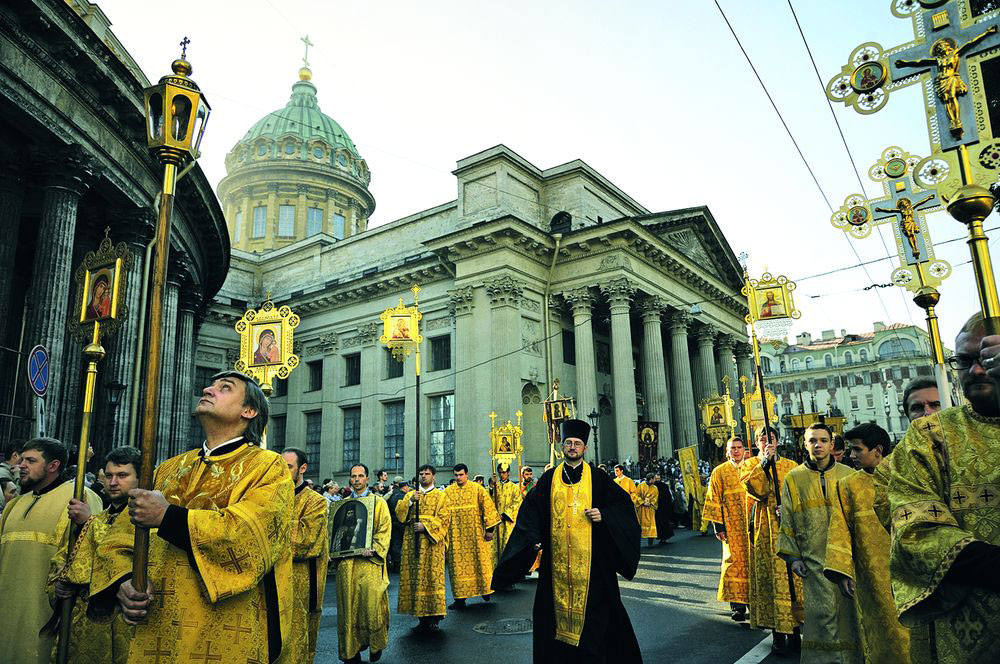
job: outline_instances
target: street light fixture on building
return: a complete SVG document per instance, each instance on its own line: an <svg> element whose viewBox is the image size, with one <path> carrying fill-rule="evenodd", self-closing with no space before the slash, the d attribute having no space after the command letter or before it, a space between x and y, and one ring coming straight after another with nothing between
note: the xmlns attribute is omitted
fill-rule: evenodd
<svg viewBox="0 0 1000 664"><path fill-rule="evenodd" d="M594 441L595 457L599 465L600 463L600 458L599 439L598 434L600 414L596 409L593 409L587 416L591 424L594 435Z"/></svg>

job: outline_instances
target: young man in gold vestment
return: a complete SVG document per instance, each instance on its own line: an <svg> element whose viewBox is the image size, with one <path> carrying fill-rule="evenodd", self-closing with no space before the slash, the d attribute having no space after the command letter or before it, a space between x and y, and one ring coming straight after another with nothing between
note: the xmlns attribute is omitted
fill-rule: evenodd
<svg viewBox="0 0 1000 664"><path fill-rule="evenodd" d="M113 449L106 455L103 479L111 504L103 512L93 513L88 503L71 499L67 512L70 520L82 528L71 555L67 561L68 546L63 545L52 559L50 577L53 595L57 598L77 597L73 610L71 635L67 661L77 664L124 663L127 659L131 629L117 613L112 621L96 621L86 614L91 578L97 548L117 520L128 521L127 506L130 491L138 486L138 475L142 452L134 447L124 446Z"/></svg>
<svg viewBox="0 0 1000 664"><path fill-rule="evenodd" d="M830 519L824 573L829 580L837 584L844 598L852 599L866 660L874 664L891 664L908 661L910 654L909 631L898 622L891 591L888 564L890 541L889 535L875 511L876 496L881 493L884 500L887 485L875 480L876 467L887 465L892 443L887 432L874 423L865 423L845 432L845 437L852 457L859 470L838 482Z"/></svg>
<svg viewBox="0 0 1000 664"><path fill-rule="evenodd" d="M60 481L67 459L67 449L60 441L49 438L35 438L24 443L18 465L21 494L6 505L0 520L0 596L3 600L3 607L0 611L0 632L5 640L0 650L0 664L42 664L48 662L56 638L51 634L40 636L39 631L54 613L46 589L51 561L56 552L68 539L70 523L66 508L74 494L74 481ZM93 512L101 509L101 501L93 491L85 489L85 500Z"/></svg>
<svg viewBox="0 0 1000 664"><path fill-rule="evenodd" d="M637 499L637 488L635 483L629 476L625 474L625 469L623 465L619 464L614 466L614 472L615 476L613 480L616 484L628 493L630 499L635 506Z"/></svg>
<svg viewBox="0 0 1000 664"><path fill-rule="evenodd" d="M350 470L351 497L338 503L336 509L342 509L359 501L363 503L372 522L372 545L363 549L359 555L335 559L337 590L338 653L341 660L349 664L361 664L361 650L369 650L369 662L378 662L388 642L389 615L387 556L390 544L392 527L388 505L384 499L369 490L368 466L356 463Z"/></svg>
<svg viewBox="0 0 1000 664"><path fill-rule="evenodd" d="M493 544L493 559L494 567L501 555L513 530L519 508L523 499L519 486L510 480L510 464L502 463L497 465L498 480L495 487L496 505L501 521L496 529Z"/></svg>
<svg viewBox="0 0 1000 664"><path fill-rule="evenodd" d="M148 587L141 592L131 584L134 530L115 523L99 547L91 584L90 612L109 613L116 598L127 622L136 624L129 652L129 664L160 662L276 662L288 637L292 606L292 535L294 488L285 460L276 453L258 447L267 420L268 402L253 379L236 371L216 373L194 410L207 437L202 446L160 463L154 477L154 490L133 489L128 505L132 524L150 528Z"/></svg>
<svg viewBox="0 0 1000 664"><path fill-rule="evenodd" d="M801 662L805 664L860 664L862 657L859 647L856 618L852 605L823 574L827 548L827 535L836 494L837 483L856 471L835 461L833 454L833 432L825 423L814 423L805 430L804 437L808 457L805 462L788 472L782 486L782 509L777 554L790 564L792 571L803 579L805 619L802 629Z"/></svg>
<svg viewBox="0 0 1000 664"><path fill-rule="evenodd" d="M579 420L568 420L562 423L562 446L564 461L544 474L521 506L514 532L493 577L494 588L503 587L522 578L540 551L542 555L533 611L533 661L539 663L572 662L576 664L619 662L641 664L642 658L631 622L621 600L617 574L632 580L638 568L641 537L633 502L607 476L584 461L590 425Z"/></svg>
<svg viewBox="0 0 1000 664"><path fill-rule="evenodd" d="M486 489L480 483L469 481L468 466L460 463L453 467L455 483L447 487L444 492L448 500L448 508L450 512L448 541L446 557L454 602L449 608L462 608L469 597L483 596L484 601L490 601L492 592L490 585L492 574L492 541L495 529L500 522L500 517Z"/></svg>
<svg viewBox="0 0 1000 664"><path fill-rule="evenodd" d="M648 538L648 545L652 545L657 538L656 509L658 502L658 490L654 482L654 473L648 473L643 484L638 485L636 495L637 515L639 519L642 537Z"/></svg>
<svg viewBox="0 0 1000 664"><path fill-rule="evenodd" d="M445 552L451 515L445 494L435 486L436 469L427 463L418 469L418 487L396 503L396 516L405 526L399 586L397 612L418 616L417 630L428 632L438 631L438 623L446 615L445 578Z"/></svg>
<svg viewBox="0 0 1000 664"><path fill-rule="evenodd" d="M802 582L795 576L790 587L787 563L777 556L780 510L777 504L782 482L789 471L796 467L796 462L777 455L778 435L777 430L760 427L755 434L759 453L745 460L740 467L740 479L751 501L748 517L749 563L750 626L754 628L773 630L772 650L780 654L798 648L802 592Z"/></svg>
<svg viewBox="0 0 1000 664"><path fill-rule="evenodd" d="M730 603L731 617L736 622L746 621L749 601L748 563L749 547L747 524L748 498L746 490L740 479L740 466L747 452L741 438L734 436L727 441L726 448L727 461L716 467L711 474L704 510L704 521L712 523L716 537L722 544L722 565L717 597L718 601Z"/></svg>
<svg viewBox="0 0 1000 664"><path fill-rule="evenodd" d="M1000 336L987 335L982 315L977 313L966 322L955 341L956 352L949 362L958 375L967 403L914 420L890 458L892 477L888 492L892 526L889 567L897 612L903 625L929 630L928 657L941 664L996 662L1000 640L1000 530L997 510L1000 499L1000 413L997 384L1000 379Z"/></svg>
<svg viewBox="0 0 1000 664"><path fill-rule="evenodd" d="M289 635L283 648L282 661L288 664L312 664L315 656L318 631L321 620L329 557L328 510L329 503L318 493L309 488L304 477L308 467L308 457L302 449L289 447L284 449L281 454L290 472L294 486L294 518L292 532L293 567L292 576L293 596Z"/></svg>

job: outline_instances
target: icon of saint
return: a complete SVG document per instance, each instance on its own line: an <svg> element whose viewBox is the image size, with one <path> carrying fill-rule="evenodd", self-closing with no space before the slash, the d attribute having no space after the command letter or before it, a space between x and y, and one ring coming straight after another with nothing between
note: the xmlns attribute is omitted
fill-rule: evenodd
<svg viewBox="0 0 1000 664"><path fill-rule="evenodd" d="M785 315L782 305L776 300L776 291L770 290L765 292L765 301L761 308L759 319L766 319L778 317Z"/></svg>
<svg viewBox="0 0 1000 664"><path fill-rule="evenodd" d="M91 287L91 296L87 309L85 320L90 321L101 320L110 316L111 311L110 280L106 274L101 273L94 280Z"/></svg>
<svg viewBox="0 0 1000 664"><path fill-rule="evenodd" d="M261 331L258 338L257 348L254 354L253 365L274 364L280 362L280 349L273 330L268 328Z"/></svg>
<svg viewBox="0 0 1000 664"><path fill-rule="evenodd" d="M710 424L713 426L720 425L724 424L724 420L720 410L720 406L714 406L713 411L710 418Z"/></svg>

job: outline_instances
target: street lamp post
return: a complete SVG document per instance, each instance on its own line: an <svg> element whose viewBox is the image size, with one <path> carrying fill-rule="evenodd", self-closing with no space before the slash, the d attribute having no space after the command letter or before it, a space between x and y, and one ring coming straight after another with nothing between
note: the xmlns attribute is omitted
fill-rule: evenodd
<svg viewBox="0 0 1000 664"><path fill-rule="evenodd" d="M163 166L163 177L155 239L155 252L148 324L149 340L141 440L142 457L139 475L139 489L152 489L153 470L157 447L156 437L163 339L162 321L177 168L188 161L197 159L210 108L196 83L188 77L193 70L186 58L186 47L191 41L185 37L181 43L182 55L171 64L173 74L162 77L157 84L144 90L144 98L148 148ZM146 590L149 536L148 528L136 526L135 533L132 584L141 591Z"/></svg>
<svg viewBox="0 0 1000 664"><path fill-rule="evenodd" d="M587 416L591 424L594 435L594 440L595 458L598 465L601 463L600 458L599 436L598 436L600 413L595 409L593 409Z"/></svg>

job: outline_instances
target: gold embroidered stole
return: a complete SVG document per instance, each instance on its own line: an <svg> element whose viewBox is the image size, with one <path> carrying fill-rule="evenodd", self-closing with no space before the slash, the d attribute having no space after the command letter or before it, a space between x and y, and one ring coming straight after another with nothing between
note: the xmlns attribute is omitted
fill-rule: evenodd
<svg viewBox="0 0 1000 664"><path fill-rule="evenodd" d="M551 494L551 542L552 578L556 631L556 640L578 647L583 629L588 595L592 552L591 523L584 512L592 507L593 497L591 470L588 464L584 463L581 481L576 484L566 484L563 479L565 464L560 464L554 471Z"/></svg>

